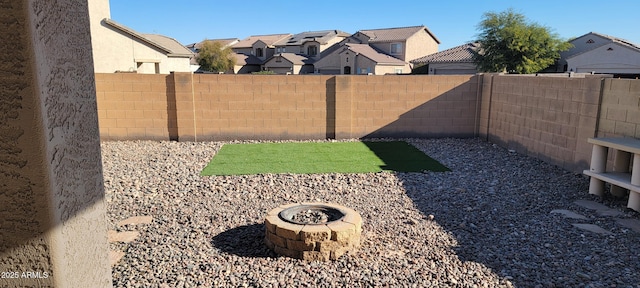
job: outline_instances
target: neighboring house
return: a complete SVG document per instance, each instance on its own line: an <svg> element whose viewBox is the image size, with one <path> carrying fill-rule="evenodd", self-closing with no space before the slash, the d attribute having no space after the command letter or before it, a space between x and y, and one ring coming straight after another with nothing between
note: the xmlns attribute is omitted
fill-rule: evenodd
<svg viewBox="0 0 640 288"><path fill-rule="evenodd" d="M356 32L353 36L358 39L361 43L370 45L378 50L401 60L408 62L423 56L437 52L440 42L429 29L423 25L419 26L392 28L363 30Z"/></svg>
<svg viewBox="0 0 640 288"><path fill-rule="evenodd" d="M479 48L479 43L469 43L458 46L412 60L411 63L414 64L414 71L419 70L421 74L446 75L461 74L476 74L478 71L474 59L474 55Z"/></svg>
<svg viewBox="0 0 640 288"><path fill-rule="evenodd" d="M349 36L348 33L338 30L326 30L322 31L315 31L299 33L274 43L275 49L275 54L264 63L263 69L273 71L277 73L304 74L315 72L313 63L322 57L324 51L330 48L332 48ZM290 65L286 68L282 65Z"/></svg>
<svg viewBox="0 0 640 288"><path fill-rule="evenodd" d="M342 70L340 54L344 49L344 45L348 43L361 44L359 40L351 36L344 39L340 42L332 45L320 53L317 60L313 63L314 67L314 73L319 74L334 75L338 74L342 74Z"/></svg>
<svg viewBox="0 0 640 288"><path fill-rule="evenodd" d="M618 76L637 76L640 72L640 46L619 38L597 33L592 32L568 41L575 46L561 54L561 58L559 62L564 71L570 72L583 73L614 74Z"/></svg>
<svg viewBox="0 0 640 288"><path fill-rule="evenodd" d="M193 53L174 39L166 36L139 33L110 19L109 0L96 0L89 3L90 26L92 37L92 49L94 65L94 72L99 73L130 72L157 74L167 74L173 71L178 72L192 72L191 62Z"/></svg>
<svg viewBox="0 0 640 288"><path fill-rule="evenodd" d="M271 34L269 35L254 35L239 41L231 46L232 50L237 53L248 55L252 55L263 61L267 60L275 54L275 48L274 43L292 36L292 34Z"/></svg>
<svg viewBox="0 0 640 288"><path fill-rule="evenodd" d="M410 73L411 69L408 63L404 61L381 52L366 44L358 44L346 43L339 54L340 56L340 67L342 67L342 74L362 74L366 75L370 74L377 75Z"/></svg>
<svg viewBox="0 0 640 288"><path fill-rule="evenodd" d="M287 38L274 43L276 49L275 53L291 53L303 55L310 58L317 58L320 54L323 51L334 44L340 42L351 35L347 33L339 30L326 30L324 31L314 31L299 33Z"/></svg>
<svg viewBox="0 0 640 288"><path fill-rule="evenodd" d="M320 57L314 64L316 73L323 74L374 74L411 73L411 65L409 61L429 54L437 52L440 41L424 26L407 27L365 30L361 30L324 51ZM353 55L358 55L358 58L350 58L346 56L349 51ZM356 60L361 58L363 62L346 62L347 59Z"/></svg>
<svg viewBox="0 0 640 288"><path fill-rule="evenodd" d="M236 62L234 68L232 72L236 74L248 74L253 72L257 72L261 71L261 66L263 61L256 57L252 55L247 55L239 53L235 53Z"/></svg>
<svg viewBox="0 0 640 288"><path fill-rule="evenodd" d="M304 74L313 73L314 69L312 63L313 61L306 56L292 53L278 53L269 59L262 65L264 70L272 71L278 74Z"/></svg>

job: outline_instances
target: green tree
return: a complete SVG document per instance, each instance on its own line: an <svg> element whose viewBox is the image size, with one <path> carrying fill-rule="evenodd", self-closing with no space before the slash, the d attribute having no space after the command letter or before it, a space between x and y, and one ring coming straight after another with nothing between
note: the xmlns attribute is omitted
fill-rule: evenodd
<svg viewBox="0 0 640 288"><path fill-rule="evenodd" d="M523 74L534 73L542 70L553 64L560 56L560 52L567 50L573 46L568 42L560 39L558 35L551 32L549 28L530 22L521 14L516 13L511 9L500 13L489 12L484 14L483 19L478 26L479 33L477 41L481 48L475 55L475 60L479 69L484 72L505 72Z"/></svg>
<svg viewBox="0 0 640 288"><path fill-rule="evenodd" d="M217 41L204 41L201 45L196 59L199 65L201 70L213 72L224 72L232 69L235 64L235 60L234 53L230 47L224 47L222 43Z"/></svg>

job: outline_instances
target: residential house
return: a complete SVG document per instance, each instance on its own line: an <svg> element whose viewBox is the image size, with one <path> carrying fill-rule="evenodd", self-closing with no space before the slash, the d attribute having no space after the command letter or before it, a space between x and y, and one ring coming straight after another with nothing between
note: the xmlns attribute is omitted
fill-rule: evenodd
<svg viewBox="0 0 640 288"><path fill-rule="evenodd" d="M239 41L231 46L231 47L234 52L246 55L252 55L256 57L262 61L264 61L271 57L275 54L275 48L274 43L292 36L292 34L271 34L269 35L254 35Z"/></svg>
<svg viewBox="0 0 640 288"><path fill-rule="evenodd" d="M340 54L344 49L344 45L349 43L360 44L362 43L359 40L351 36L342 40L342 41L331 46L322 51L313 64L314 66L314 73L319 74L331 75L342 74L342 70Z"/></svg>
<svg viewBox="0 0 640 288"><path fill-rule="evenodd" d="M274 43L275 49L275 54L264 63L263 69L273 71L277 73L288 73L299 74L314 73L314 68L312 64L323 55L322 52L329 48L333 47L349 36L348 33L338 30L326 30L322 31L314 31L299 33ZM287 68L282 65L289 65Z"/></svg>
<svg viewBox="0 0 640 288"><path fill-rule="evenodd" d="M441 75L464 74L474 74L478 72L474 59L474 54L476 54L479 48L479 43L468 43L448 49L415 59L410 61L414 66L414 73L424 74Z"/></svg>
<svg viewBox="0 0 640 288"><path fill-rule="evenodd" d="M370 45L376 49L384 53L407 62L438 51L438 46L440 42L428 28L423 25L419 26L392 28L363 30L356 32L353 36L358 39L361 43Z"/></svg>
<svg viewBox="0 0 640 288"><path fill-rule="evenodd" d="M94 72L99 73L129 72L159 74L167 74L173 71L178 72L192 72L192 67L190 62L193 57L193 53L174 39L166 36L139 33L110 19L110 9L108 0L89 1L90 26L92 37L92 48L94 64Z"/></svg>
<svg viewBox="0 0 640 288"><path fill-rule="evenodd" d="M617 76L627 77L631 76L636 77L640 75L640 46L620 38L592 32L586 34L569 41L574 47L566 51L561 53L561 59L559 63L564 65L563 70L569 72L584 73L613 74Z"/></svg>
<svg viewBox="0 0 640 288"><path fill-rule="evenodd" d="M291 53L304 55L310 58L317 58L320 54L323 51L334 44L340 42L351 35L347 33L339 30L325 30L323 31L316 31L304 32L293 35L290 37L279 41L273 44L276 48L276 53Z"/></svg>
<svg viewBox="0 0 640 288"><path fill-rule="evenodd" d="M323 74L374 74L407 73L411 72L411 65L409 61L438 51L439 40L424 26L407 27L365 30L361 30L331 47L327 49L314 64L316 73ZM354 55L363 60L358 65L355 61ZM368 48L357 44L369 46ZM348 58L352 62L346 62ZM397 61L400 60L403 64Z"/></svg>
<svg viewBox="0 0 640 288"><path fill-rule="evenodd" d="M374 75L395 74L409 73L411 69L408 63L404 61L376 50L368 44L360 44L346 43L340 53L340 67L342 67L342 74L362 74L366 75L370 74Z"/></svg>
<svg viewBox="0 0 640 288"><path fill-rule="evenodd" d="M279 74L304 74L313 73L314 69L312 64L313 60L303 55L291 53L285 52L287 53L278 53L269 59L262 65L264 70L272 71Z"/></svg>
<svg viewBox="0 0 640 288"><path fill-rule="evenodd" d="M234 65L233 71L229 71L229 73L240 74L248 74L253 72L257 72L261 71L261 65L264 62L257 57L253 55L249 55L238 53L234 53L234 57L236 58L235 67Z"/></svg>

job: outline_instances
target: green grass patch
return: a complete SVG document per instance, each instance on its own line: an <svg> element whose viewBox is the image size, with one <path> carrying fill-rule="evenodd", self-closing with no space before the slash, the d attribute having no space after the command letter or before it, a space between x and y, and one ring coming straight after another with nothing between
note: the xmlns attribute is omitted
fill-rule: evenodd
<svg viewBox="0 0 640 288"><path fill-rule="evenodd" d="M277 143L225 144L200 174L204 176L217 175L233 175L279 173L305 174L328 173L362 173L386 171L407 172L438 171L450 171L449 169L411 145L403 141L381 142L301 142Z"/></svg>

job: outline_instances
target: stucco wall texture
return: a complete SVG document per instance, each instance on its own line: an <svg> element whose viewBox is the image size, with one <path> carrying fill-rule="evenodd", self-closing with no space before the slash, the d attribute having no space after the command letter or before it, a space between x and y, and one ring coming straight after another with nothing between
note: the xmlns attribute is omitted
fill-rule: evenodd
<svg viewBox="0 0 640 288"><path fill-rule="evenodd" d="M0 287L111 287L111 275L108 260L108 250L99 140L87 5L86 1L67 0L51 1L46 0L14 1L1 0L0 5L0 18L3 52L0 66L2 99L0 98L0 244L0 271L4 272Z"/></svg>

